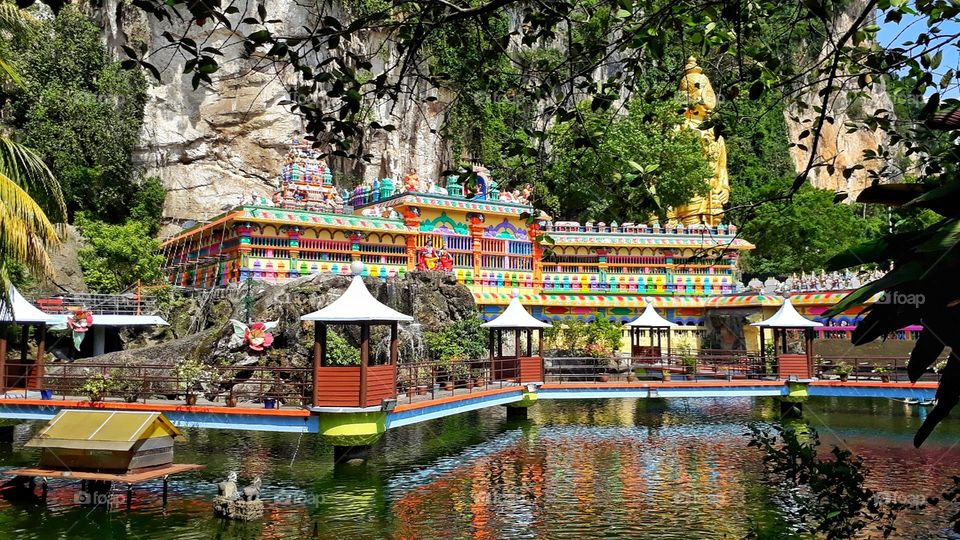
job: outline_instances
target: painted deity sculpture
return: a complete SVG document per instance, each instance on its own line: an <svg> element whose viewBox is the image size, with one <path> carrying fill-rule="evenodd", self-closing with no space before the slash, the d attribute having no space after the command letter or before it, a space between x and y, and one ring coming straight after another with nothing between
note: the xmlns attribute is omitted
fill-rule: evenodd
<svg viewBox="0 0 960 540"><path fill-rule="evenodd" d="M726 164L726 150L723 136L717 136L713 127L707 128L702 126L717 104L716 95L709 80L704 74L694 57L689 57L679 89L687 98L688 104L682 129L694 129L701 135L703 146L714 174L709 180L710 191L706 196L694 196L687 204L668 211L668 217L671 223L678 223L686 225L703 224L712 227L719 226L723 216L723 205L729 201L730 193L729 179Z"/></svg>
<svg viewBox="0 0 960 540"><path fill-rule="evenodd" d="M420 179L415 168L410 168L405 176L404 175L403 182L404 190L408 192L415 192L419 191L420 187Z"/></svg>
<svg viewBox="0 0 960 540"><path fill-rule="evenodd" d="M453 259L449 252L444 248L436 249L434 248L432 239L428 239L425 245L417 253L417 269L423 271L446 271L448 272L453 270Z"/></svg>

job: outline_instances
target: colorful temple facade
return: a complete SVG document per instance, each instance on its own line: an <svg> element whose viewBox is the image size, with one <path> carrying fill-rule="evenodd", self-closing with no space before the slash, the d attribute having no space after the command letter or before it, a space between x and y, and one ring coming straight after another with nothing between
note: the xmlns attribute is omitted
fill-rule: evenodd
<svg viewBox="0 0 960 540"><path fill-rule="evenodd" d="M271 201L256 199L254 204L242 205L175 235L162 245L170 284L187 288L214 288L251 280L282 282L320 273L349 275L352 261L363 261L368 277L386 279L418 270L449 272L471 290L485 320L500 314L514 293L538 318L551 320L607 318L624 322L636 318L650 301L663 316L685 328L722 334L733 323L733 334L749 336L750 329L729 320L755 320L771 315L783 301L778 295L747 291L739 280L738 262L740 254L754 247L731 226L694 224L581 223L536 219L525 190L502 194L485 169L477 168L477 185L468 189L451 176L443 188L421 180L412 169L399 183L387 178L349 191L338 189L329 170L311 149L295 144L280 175L280 188ZM793 303L801 314L815 319L846 293L841 290L792 294ZM823 338L846 337L859 320L859 312L853 311L833 320L819 335ZM710 338L729 349L720 337Z"/></svg>

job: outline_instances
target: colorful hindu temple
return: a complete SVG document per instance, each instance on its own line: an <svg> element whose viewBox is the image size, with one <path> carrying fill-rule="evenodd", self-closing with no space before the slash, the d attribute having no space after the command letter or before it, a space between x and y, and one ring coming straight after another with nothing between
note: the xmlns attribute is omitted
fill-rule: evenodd
<svg viewBox="0 0 960 540"><path fill-rule="evenodd" d="M259 197L178 234L163 244L167 275L174 286L209 289L251 279L280 282L319 273L349 274L352 261L363 261L368 277L384 279L416 270L449 272L471 290L486 320L500 313L514 294L541 320L608 318L625 322L636 318L649 302L666 318L684 328L705 328L712 347L746 349L744 325L770 315L784 302L776 289L744 286L739 282L738 260L741 253L754 247L721 219L730 192L724 139L703 123L716 104L716 95L695 59L690 58L680 88L691 100L682 127L699 133L713 170L709 194L694 198L688 205L670 210L666 224L555 221L530 205L531 188L502 191L486 168L475 166L468 186L456 175L439 182L424 180L411 168L402 179L384 178L347 190L339 188L322 157L307 144L293 143L278 179L280 187L270 202ZM815 318L845 294L838 285L830 290L805 290L792 301L803 315ZM832 321L819 337L845 336L860 318L856 311ZM742 336L730 344L731 335Z"/></svg>

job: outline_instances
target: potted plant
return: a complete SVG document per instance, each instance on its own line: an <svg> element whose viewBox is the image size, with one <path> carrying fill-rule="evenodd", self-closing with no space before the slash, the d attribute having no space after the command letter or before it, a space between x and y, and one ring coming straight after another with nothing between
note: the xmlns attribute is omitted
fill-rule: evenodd
<svg viewBox="0 0 960 540"><path fill-rule="evenodd" d="M232 387L228 392L228 393L225 397L225 405L228 407L236 407L238 402L237 398Z"/></svg>
<svg viewBox="0 0 960 540"><path fill-rule="evenodd" d="M416 382L417 386L417 395L425 395L429 392L432 382L432 374L430 368L426 366L421 366L417 368Z"/></svg>
<svg viewBox="0 0 960 540"><path fill-rule="evenodd" d="M853 366L846 362L838 362L834 367L834 372L838 375L841 382L846 382L853 371Z"/></svg>
<svg viewBox="0 0 960 540"><path fill-rule="evenodd" d="M108 374L96 374L85 379L83 384L80 388L80 391L89 398L91 402L96 402L101 401L112 391L116 388L116 381Z"/></svg>
<svg viewBox="0 0 960 540"><path fill-rule="evenodd" d="M409 369L402 365L398 367L397 380L397 384L398 390L404 392L409 399L416 395L416 384L413 380Z"/></svg>
<svg viewBox="0 0 960 540"><path fill-rule="evenodd" d="M143 379L131 377L125 377L117 379L116 383L116 389L126 403L134 403L140 398L145 386L145 382Z"/></svg>
<svg viewBox="0 0 960 540"><path fill-rule="evenodd" d="M203 363L195 359L184 358L177 362L174 367L174 373L180 388L184 391L186 404L193 407L197 402L197 391L202 391L202 382L206 374L206 368Z"/></svg>
<svg viewBox="0 0 960 540"><path fill-rule="evenodd" d="M637 382L638 379L636 375L633 371L628 371L627 377L627 381L632 383L633 382Z"/></svg>
<svg viewBox="0 0 960 540"><path fill-rule="evenodd" d="M881 382L886 383L890 383L890 373L889 366L876 366L873 371L879 375Z"/></svg>
<svg viewBox="0 0 960 540"><path fill-rule="evenodd" d="M480 368L475 368L471 370L471 375L476 387L482 388L486 385L485 374L484 369Z"/></svg>
<svg viewBox="0 0 960 540"><path fill-rule="evenodd" d="M661 372L662 376L662 380L663 382L667 382L671 381L672 374L667 366L664 366Z"/></svg>
<svg viewBox="0 0 960 540"><path fill-rule="evenodd" d="M471 377L470 368L469 364L465 362L461 362L453 365L453 373L454 379L457 384L463 384L468 389L473 389L473 381Z"/></svg>
<svg viewBox="0 0 960 540"><path fill-rule="evenodd" d="M685 355L682 360L683 365L685 366L686 372L689 375L695 375L697 371L697 365L698 361L696 356L690 355Z"/></svg>

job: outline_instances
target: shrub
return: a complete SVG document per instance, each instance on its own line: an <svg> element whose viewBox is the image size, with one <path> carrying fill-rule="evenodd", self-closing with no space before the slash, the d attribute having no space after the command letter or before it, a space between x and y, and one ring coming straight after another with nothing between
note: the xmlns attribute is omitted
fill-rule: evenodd
<svg viewBox="0 0 960 540"><path fill-rule="evenodd" d="M429 357L434 360L447 361L483 358L488 355L487 344L489 337L488 331L480 326L483 322L477 315L469 318L461 320L435 331L424 332L424 338L428 351Z"/></svg>
<svg viewBox="0 0 960 540"><path fill-rule="evenodd" d="M124 291L139 281L144 285L158 284L164 282L164 275L161 269L163 258L159 253L160 243L150 235L148 227L139 221L131 220L122 225L113 225L100 221L88 219L83 213L77 215L76 224L88 243L79 253L80 263L85 282L91 291L99 293L116 293Z"/></svg>
<svg viewBox="0 0 960 540"><path fill-rule="evenodd" d="M360 365L360 355L359 350L348 343L346 339L336 332L328 332L327 337L327 344L326 357L329 365L340 366L356 366Z"/></svg>

